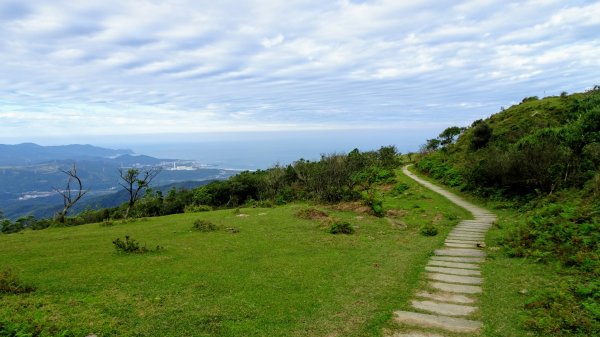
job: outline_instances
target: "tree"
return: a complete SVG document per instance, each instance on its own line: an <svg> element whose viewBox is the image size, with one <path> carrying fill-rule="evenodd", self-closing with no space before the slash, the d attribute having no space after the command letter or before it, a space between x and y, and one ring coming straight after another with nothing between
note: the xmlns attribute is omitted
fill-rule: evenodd
<svg viewBox="0 0 600 337"><path fill-rule="evenodd" d="M478 150L486 146L489 142L491 138L492 134L492 130L488 123L481 120L477 120L473 125L473 136L471 142L471 148L474 150Z"/></svg>
<svg viewBox="0 0 600 337"><path fill-rule="evenodd" d="M75 164L74 163L72 168L68 170L59 170L68 176L67 184L65 188L61 190L56 188L53 189L62 196L63 200L63 209L57 215L57 219L60 223L64 223L67 212L88 192L83 190L82 182L77 172ZM72 190L72 186L73 182L77 184L77 188L76 193Z"/></svg>
<svg viewBox="0 0 600 337"><path fill-rule="evenodd" d="M454 143L456 137L462 133L465 129L464 127L453 126L446 129L441 133L439 134L438 138L440 139L441 143L442 146L446 146Z"/></svg>
<svg viewBox="0 0 600 337"><path fill-rule="evenodd" d="M151 167L153 168L141 169L130 168L126 170L122 169L119 169L119 173L122 180L119 184L128 192L129 197L128 206L126 212L125 217L129 217L130 211L141 197L141 192L148 187L151 182L161 171L161 169L157 167Z"/></svg>
<svg viewBox="0 0 600 337"><path fill-rule="evenodd" d="M439 147L441 143L439 139L434 138L432 139L428 139L425 145L422 147L421 151L424 153L428 153L436 151Z"/></svg>

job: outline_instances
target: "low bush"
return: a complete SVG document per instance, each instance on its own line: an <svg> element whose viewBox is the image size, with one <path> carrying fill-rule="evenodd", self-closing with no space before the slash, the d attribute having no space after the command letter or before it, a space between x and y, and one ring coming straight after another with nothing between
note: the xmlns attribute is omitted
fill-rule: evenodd
<svg viewBox="0 0 600 337"><path fill-rule="evenodd" d="M311 220L318 220L328 218L328 214L326 212L319 210L315 208L306 208L300 210L295 214L298 218L302 219Z"/></svg>
<svg viewBox="0 0 600 337"><path fill-rule="evenodd" d="M427 224L420 227L420 233L425 236L436 236L438 233L438 229L434 226L431 224Z"/></svg>
<svg viewBox="0 0 600 337"><path fill-rule="evenodd" d="M120 238L113 240L113 244L117 252L124 253L145 253L153 251L159 251L163 249L163 247L157 245L154 250L149 250L145 245L141 246L135 239L128 237L130 236L125 236L125 240L121 240Z"/></svg>
<svg viewBox="0 0 600 337"><path fill-rule="evenodd" d="M199 219L194 221L192 228L193 230L203 232L207 232L216 231L218 228L218 226L207 220Z"/></svg>
<svg viewBox="0 0 600 337"><path fill-rule="evenodd" d="M552 289L548 289L534 294L532 298L524 305L528 312L528 317L525 322L526 326L542 335L555 336L597 336L600 332L600 291L598 281L594 281L589 283L581 285L563 283L556 285Z"/></svg>
<svg viewBox="0 0 600 337"><path fill-rule="evenodd" d="M214 209L210 206L206 205L198 205L193 204L185 206L184 211L184 213L189 213L206 212L211 211Z"/></svg>
<svg viewBox="0 0 600 337"><path fill-rule="evenodd" d="M114 222L112 220L106 219L104 221L100 222L100 226L103 227L109 227L114 226Z"/></svg>
<svg viewBox="0 0 600 337"><path fill-rule="evenodd" d="M398 183L396 184L395 184L392 190L392 194L395 195L401 195L406 191L410 188L409 187L407 184L403 183Z"/></svg>
<svg viewBox="0 0 600 337"><path fill-rule="evenodd" d="M6 269L0 272L0 294L19 294L31 292L35 289L31 286L23 283L11 269Z"/></svg>
<svg viewBox="0 0 600 337"><path fill-rule="evenodd" d="M352 234L354 233L354 229L350 223L349 222L337 220L333 222L330 226L328 230L329 233L334 234Z"/></svg>

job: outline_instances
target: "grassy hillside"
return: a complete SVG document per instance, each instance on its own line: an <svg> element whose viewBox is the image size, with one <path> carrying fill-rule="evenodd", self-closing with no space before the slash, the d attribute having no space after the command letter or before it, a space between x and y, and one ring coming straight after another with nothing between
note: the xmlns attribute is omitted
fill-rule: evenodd
<svg viewBox="0 0 600 337"><path fill-rule="evenodd" d="M350 222L356 231L350 235L334 235L327 232L328 220L302 219L295 215L300 210L314 207L302 203L272 208L249 208L177 215L100 224L22 232L0 236L0 271L10 267L24 283L34 286L35 292L0 295L0 335L22 331L36 336L65 335L81 336L92 333L103 336L377 336L390 321L392 311L407 303L430 252L441 245L444 236L453 224L468 215L441 197L424 189L405 177L398 176L402 189L383 188L387 218L377 218L361 212L365 207L352 203L342 203L332 208L318 207L332 217ZM163 250L142 254L117 253L111 241L128 235L151 248L159 244ZM209 220L220 228L213 232L192 231L192 223L198 219ZM441 235L431 237L419 234L420 225L434 223Z"/></svg>
<svg viewBox="0 0 600 337"><path fill-rule="evenodd" d="M425 153L415 166L422 172L458 190L477 195L500 215L498 226L489 234L488 243L498 248L495 258L487 267L489 272L498 276L490 279L497 282L486 295L490 295L487 308L493 313L505 312L516 325L499 328L498 336L520 335L509 332L517 325L528 327L534 334L560 336L581 336L600 335L600 253L600 88L596 87L588 92L541 99L531 97L484 120L477 121L463 131L456 140L445 136L448 132L442 133L438 140L429 140L424 149Z"/></svg>

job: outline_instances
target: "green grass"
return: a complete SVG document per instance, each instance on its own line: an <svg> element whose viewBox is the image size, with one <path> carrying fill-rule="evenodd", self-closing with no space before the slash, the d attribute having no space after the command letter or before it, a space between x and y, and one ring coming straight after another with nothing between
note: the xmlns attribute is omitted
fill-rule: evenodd
<svg viewBox="0 0 600 337"><path fill-rule="evenodd" d="M329 214L352 224L357 232L351 235L331 235L316 221L298 219L294 214L306 204L264 209L241 209L242 217L229 210L167 216L108 226L94 224L68 228L55 228L0 236L0 270L11 267L24 282L37 288L32 294L0 295L0 333L3 324L12 324L41 336L56 335L67 331L78 336L94 333L103 336L380 336L383 328L392 326L392 312L406 305L416 289L420 274L432 250L440 246L450 226L466 216L466 212L400 175L399 180L410 187L398 197L386 193L384 208L398 210L390 219L325 209ZM159 244L164 250L142 254L118 254L112 244L114 238L129 236L152 249ZM193 222L199 219L209 220L221 229L214 232L192 231ZM419 234L419 226L433 221L441 232L437 236L427 237ZM231 227L238 229L238 234L226 231Z"/></svg>

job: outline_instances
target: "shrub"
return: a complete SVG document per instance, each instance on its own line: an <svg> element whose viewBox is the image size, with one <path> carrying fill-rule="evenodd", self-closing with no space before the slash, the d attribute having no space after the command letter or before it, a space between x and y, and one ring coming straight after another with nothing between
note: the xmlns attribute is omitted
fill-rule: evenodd
<svg viewBox="0 0 600 337"><path fill-rule="evenodd" d="M332 234L352 234L354 233L354 229L349 222L343 221L337 220L339 221L334 221L332 225L329 228L328 232Z"/></svg>
<svg viewBox="0 0 600 337"><path fill-rule="evenodd" d="M121 240L120 238L113 240L113 244L117 252L124 253L146 253L151 251L145 245L141 246L136 240L129 237L130 236L125 236L125 240ZM163 249L163 247L157 245L154 251L158 251Z"/></svg>
<svg viewBox="0 0 600 337"><path fill-rule="evenodd" d="M307 209L302 209L297 212L295 214L297 218L309 220L323 219L328 217L328 215L326 212L313 208L305 208Z"/></svg>
<svg viewBox="0 0 600 337"><path fill-rule="evenodd" d="M214 209L210 206L206 205L196 205L192 204L190 205L186 205L184 209L184 213L189 213L206 212L211 211Z"/></svg>
<svg viewBox="0 0 600 337"><path fill-rule="evenodd" d="M112 220L106 219L104 221L100 222L100 226L105 227L109 227L114 226L114 222Z"/></svg>
<svg viewBox="0 0 600 337"><path fill-rule="evenodd" d="M0 272L0 294L18 294L31 292L35 289L32 286L22 283L16 275L11 269L6 269Z"/></svg>
<svg viewBox="0 0 600 337"><path fill-rule="evenodd" d="M207 232L216 231L218 228L218 226L207 220L199 219L194 221L192 229L198 231L203 232Z"/></svg>
<svg viewBox="0 0 600 337"><path fill-rule="evenodd" d="M393 187L392 192L392 194L396 195L400 195L402 194L409 189L409 186L407 184L403 183L398 183Z"/></svg>
<svg viewBox="0 0 600 337"><path fill-rule="evenodd" d="M595 299L588 293L594 289L586 288L582 294L581 290L582 286L575 290L573 285L567 284L560 284L551 289L547 289L535 294L525 305L529 316L525 323L527 327L538 332L542 335L555 336L596 336L600 329L600 316L598 300L598 289L596 289Z"/></svg>
<svg viewBox="0 0 600 337"><path fill-rule="evenodd" d="M438 231L436 227L431 224L427 224L420 227L420 233L425 236L436 236L438 233Z"/></svg>

